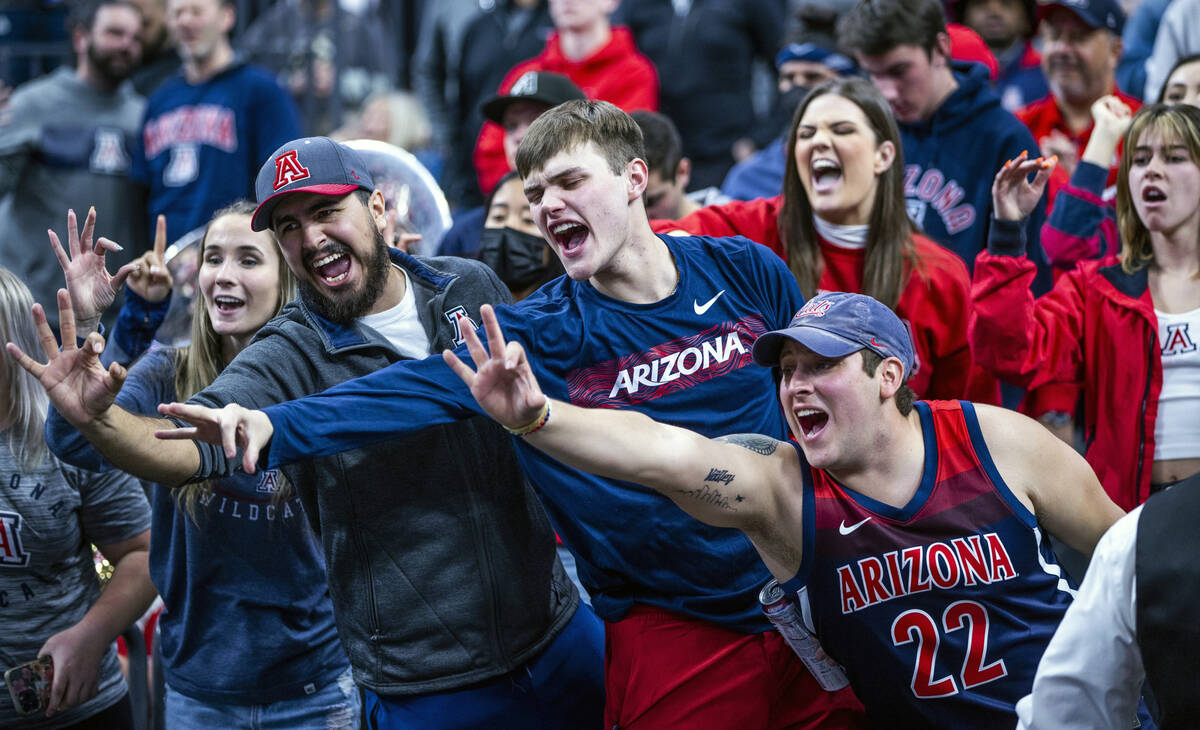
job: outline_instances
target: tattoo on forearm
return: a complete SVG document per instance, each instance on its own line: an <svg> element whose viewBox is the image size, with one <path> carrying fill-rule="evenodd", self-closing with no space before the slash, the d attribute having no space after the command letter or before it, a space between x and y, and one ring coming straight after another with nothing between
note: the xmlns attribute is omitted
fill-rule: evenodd
<svg viewBox="0 0 1200 730"><path fill-rule="evenodd" d="M717 489L705 484L700 487L695 489L688 489L676 490L681 494L691 497L697 501L729 511L737 511L735 507L731 504L730 499L724 495ZM742 497L738 494L734 499L738 502L742 502Z"/></svg>
<svg viewBox="0 0 1200 730"><path fill-rule="evenodd" d="M780 442L775 439L757 434L733 434L716 438L716 441L734 444L763 455L772 455L777 449Z"/></svg>
<svg viewBox="0 0 1200 730"><path fill-rule="evenodd" d="M722 469L712 468L704 481L706 482L721 483L727 485L734 480L734 474L726 470Z"/></svg>

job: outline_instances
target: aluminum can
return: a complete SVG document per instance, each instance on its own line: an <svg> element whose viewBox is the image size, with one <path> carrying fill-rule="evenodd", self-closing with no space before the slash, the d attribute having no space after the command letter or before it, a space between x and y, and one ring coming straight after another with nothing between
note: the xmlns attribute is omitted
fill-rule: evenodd
<svg viewBox="0 0 1200 730"><path fill-rule="evenodd" d="M828 691L835 691L848 686L849 682L842 667L825 653L816 637L805 626L798 609L775 579L771 579L760 592L759 599L764 614L816 679L822 688Z"/></svg>

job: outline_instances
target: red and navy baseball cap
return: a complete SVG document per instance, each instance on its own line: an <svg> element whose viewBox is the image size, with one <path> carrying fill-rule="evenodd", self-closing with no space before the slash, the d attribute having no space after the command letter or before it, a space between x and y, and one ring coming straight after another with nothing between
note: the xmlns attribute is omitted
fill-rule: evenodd
<svg viewBox="0 0 1200 730"><path fill-rule="evenodd" d="M1038 0L1037 11L1037 17L1039 22L1044 19L1050 8L1055 7L1061 7L1071 12L1081 19L1085 24L1095 29L1104 29L1118 36L1122 34L1123 28L1126 18L1125 14L1117 0Z"/></svg>
<svg viewBox="0 0 1200 730"><path fill-rule="evenodd" d="M285 194L303 192L342 197L360 188L369 191L374 191L374 182L366 164L354 149L326 137L309 137L291 141L278 148L259 170L255 184L256 198L259 204L252 217L251 228L257 232L271 228L271 213Z"/></svg>
<svg viewBox="0 0 1200 730"><path fill-rule="evenodd" d="M766 333L757 339L753 347L753 358L760 366L773 367L778 365L784 343L789 340L799 343L820 356L834 358L845 356L862 349L872 350L884 358L896 357L903 363L905 379L912 373L915 358L912 341L907 328L893 311L872 297L862 294L839 292L826 292L811 299L796 313L787 328Z"/></svg>
<svg viewBox="0 0 1200 730"><path fill-rule="evenodd" d="M556 73L541 71L529 71L518 78L507 93L503 93L493 97L482 104L481 110L484 117L497 124L503 124L504 113L510 105L523 100L542 103L551 108L567 101L578 99L586 99L585 93L567 77Z"/></svg>

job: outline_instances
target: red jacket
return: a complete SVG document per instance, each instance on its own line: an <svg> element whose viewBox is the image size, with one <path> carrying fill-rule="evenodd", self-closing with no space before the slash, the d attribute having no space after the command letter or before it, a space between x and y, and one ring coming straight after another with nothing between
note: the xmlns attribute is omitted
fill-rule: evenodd
<svg viewBox="0 0 1200 730"><path fill-rule="evenodd" d="M952 252L919 234L914 238L920 269L912 272L894 311L907 325L913 338L917 362L908 384L923 399L966 399L992 404L999 404L998 382L972 362L966 334L970 292L970 282L965 264ZM767 246L784 258L784 252L776 220L783 203L782 195L773 198L734 202L703 208L676 222L656 221L653 226L658 233L680 228L696 235L724 236L740 235ZM865 252L841 247L821 240L825 268L818 285L822 290L860 292Z"/></svg>
<svg viewBox="0 0 1200 730"><path fill-rule="evenodd" d="M1051 94L1016 111L1016 117L1029 128L1038 144L1054 130L1060 131L1076 143L1077 158L1081 159L1094 127L1094 122L1078 135L1069 129L1054 96ZM1056 168L1048 184L1048 201L1052 209L1059 189L1067 184L1069 176L1064 168ZM1122 92L1114 86L1112 92L1135 113L1141 107L1141 101ZM1115 185L1122 146L1118 145L1115 158L1110 167L1108 185Z"/></svg>
<svg viewBox="0 0 1200 730"><path fill-rule="evenodd" d="M974 271L970 340L976 361L1003 379L1031 387L1050 382L1073 382L1083 386L1087 460L1112 500L1126 512L1145 501L1149 494L1150 476L1154 453L1154 427L1162 381L1162 366L1157 334L1157 322L1148 288L1148 269L1126 275L1115 257L1083 262L1059 278L1050 292L1035 301L1029 289L1036 267L1024 256L999 255L985 251L977 256Z"/></svg>
<svg viewBox="0 0 1200 730"><path fill-rule="evenodd" d="M520 77L528 71L548 71L565 75L581 89L588 99L608 101L628 112L639 110L658 111L658 84L656 71L651 61L636 50L631 32L625 27L614 27L608 42L594 53L576 62L563 56L557 32L551 34L542 53L513 67L501 83L499 93L507 93ZM474 160L481 191L486 196L510 169L503 150L503 128L490 121L484 123L477 141Z"/></svg>

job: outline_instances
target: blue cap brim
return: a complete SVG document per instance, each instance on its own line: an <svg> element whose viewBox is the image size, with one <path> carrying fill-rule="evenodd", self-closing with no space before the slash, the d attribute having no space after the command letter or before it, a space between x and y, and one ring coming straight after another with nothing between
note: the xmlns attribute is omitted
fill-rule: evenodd
<svg viewBox="0 0 1200 730"><path fill-rule="evenodd" d="M778 365L784 343L789 340L797 342L822 357L842 357L865 348L863 345L822 329L810 326L799 326L770 332L758 338L752 349L753 358L759 366L774 367Z"/></svg>

